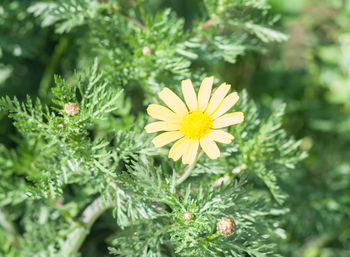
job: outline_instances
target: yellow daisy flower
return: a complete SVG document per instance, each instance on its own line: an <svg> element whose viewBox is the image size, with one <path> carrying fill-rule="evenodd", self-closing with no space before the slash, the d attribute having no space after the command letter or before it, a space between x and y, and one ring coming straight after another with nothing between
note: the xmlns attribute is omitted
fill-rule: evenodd
<svg viewBox="0 0 350 257"><path fill-rule="evenodd" d="M165 88L159 93L159 97L169 108L156 104L150 104L147 109L148 114L159 121L148 124L145 128L148 134L161 131L167 131L153 138L152 143L157 147L161 147L174 141L177 140L171 148L169 152L169 157L176 161L182 157L183 164L193 164L199 147L200 146L210 159L217 159L220 155L220 150L215 142L227 144L231 142L234 138L231 134L219 129L232 125L240 123L244 120L244 116L242 112L236 112L225 114L238 100L240 96L235 92L227 95L231 86L225 83L221 84L211 95L213 81L213 77L207 77L202 82L198 94L198 99L190 79L182 80L182 91L187 107L184 103L174 92L167 88Z"/></svg>

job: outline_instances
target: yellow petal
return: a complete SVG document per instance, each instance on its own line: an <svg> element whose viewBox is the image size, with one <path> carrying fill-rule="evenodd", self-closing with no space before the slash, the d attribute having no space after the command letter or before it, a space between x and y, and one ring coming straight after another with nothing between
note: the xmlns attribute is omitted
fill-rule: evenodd
<svg viewBox="0 0 350 257"><path fill-rule="evenodd" d="M152 141L153 144L157 147L161 147L174 141L182 137L183 137L183 133L182 135L179 131L171 131L169 132L165 132L155 137Z"/></svg>
<svg viewBox="0 0 350 257"><path fill-rule="evenodd" d="M231 85L229 85L224 83L218 87L215 91L213 95L210 100L206 113L211 114L217 110L227 94L230 89Z"/></svg>
<svg viewBox="0 0 350 257"><path fill-rule="evenodd" d="M213 127L211 128L221 128L236 124L243 122L244 118L244 114L241 112L236 112L232 113L226 114L218 118L213 121Z"/></svg>
<svg viewBox="0 0 350 257"><path fill-rule="evenodd" d="M232 135L224 131L220 130L211 130L209 134L210 134L210 136L214 141L222 143L227 144L231 143L234 138Z"/></svg>
<svg viewBox="0 0 350 257"><path fill-rule="evenodd" d="M145 126L145 129L147 133L152 133L160 131L168 131L179 130L179 129L178 125L173 123L162 121L158 121L149 124Z"/></svg>
<svg viewBox="0 0 350 257"><path fill-rule="evenodd" d="M186 107L182 100L177 96L174 92L167 88L164 88L159 94L159 96L165 104L166 104L176 113L180 115L183 115L187 113L188 112Z"/></svg>
<svg viewBox="0 0 350 257"><path fill-rule="evenodd" d="M147 109L147 113L154 118L157 119L170 122L177 122L179 121L179 117L173 112L169 109L163 106L155 104L150 104Z"/></svg>
<svg viewBox="0 0 350 257"><path fill-rule="evenodd" d="M218 147L214 141L211 137L211 136L208 135L201 139L200 140L200 144L203 150L207 155L210 159L217 159L220 155L220 151Z"/></svg>
<svg viewBox="0 0 350 257"><path fill-rule="evenodd" d="M179 160L183 154L186 148L188 148L190 141L190 140L183 138L180 139L174 143L174 144L171 148L169 152L169 153L168 157L174 160L175 161Z"/></svg>
<svg viewBox="0 0 350 257"><path fill-rule="evenodd" d="M185 150L182 159L183 164L192 164L194 161L196 157L199 145L199 140L190 140L190 142L186 149Z"/></svg>
<svg viewBox="0 0 350 257"><path fill-rule="evenodd" d="M212 118L215 119L228 111L239 99L239 97L237 93L235 92L230 94L222 101L222 102L217 110L212 114Z"/></svg>
<svg viewBox="0 0 350 257"><path fill-rule="evenodd" d="M185 101L190 111L194 111L197 110L197 99L196 94L191 81L192 80L188 79L182 81L182 90Z"/></svg>
<svg viewBox="0 0 350 257"><path fill-rule="evenodd" d="M213 77L208 77L204 79L201 84L198 95L198 104L199 110L204 111L206 108L207 107L211 92L213 81Z"/></svg>

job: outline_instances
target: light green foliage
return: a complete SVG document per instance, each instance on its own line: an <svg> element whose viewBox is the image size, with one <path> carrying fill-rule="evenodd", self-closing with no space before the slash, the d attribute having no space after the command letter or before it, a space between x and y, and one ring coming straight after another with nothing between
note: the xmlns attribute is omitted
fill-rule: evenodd
<svg viewBox="0 0 350 257"><path fill-rule="evenodd" d="M281 241L279 247L285 256L301 257L336 256L350 256L348 244L350 237L350 231L346 225L349 218L350 166L349 157L350 133L349 84L348 63L350 53L348 49L348 27L350 23L349 1L329 1L325 0L295 1L278 1L273 1L275 10L280 13L282 18L280 24L288 33L290 39L273 50L268 57L259 57L255 64L240 72L244 74L249 71L253 71L245 85L250 89L249 94L269 109L273 100L278 97L286 104L286 113L284 123L287 130L302 139L300 148L308 150L308 156L303 163L300 169L296 169L285 176L280 186L289 196L284 202L293 210L286 215L283 224L286 234L286 240ZM236 81L241 81L239 75Z"/></svg>
<svg viewBox="0 0 350 257"><path fill-rule="evenodd" d="M55 24L57 33L61 34L65 32L68 32L74 28L85 24L87 19L93 18L97 15L98 11L98 1L78 0L70 1L39 2L32 5L28 8L28 12L40 17L41 19L41 26L44 27L50 26Z"/></svg>
<svg viewBox="0 0 350 257"><path fill-rule="evenodd" d="M9 115L17 132L13 136L13 145L0 145L0 254L7 256L79 256L81 251L83 256L104 256L108 253L119 256L280 256L276 243L285 238L285 232L279 224L289 210L285 203L287 193L282 186L305 156L299 149L301 143L289 137L282 127L284 105L275 103L266 111L247 97L246 91L239 91L240 99L233 111L244 111L245 121L227 130L236 138L231 145L221 145L221 157L214 161L202 155L187 181L178 181L187 168L179 162L174 162L167 157L167 146L156 150L151 143L152 135L145 134L144 127L149 120L145 112L147 104L158 102L157 94L165 85L180 94L181 79L191 78L197 90L202 78L213 72L211 66L233 64L250 52L261 53L266 51L266 43L281 42L288 38L274 28L277 18L271 14L268 1L258 0L225 1L227 0L201 1L196 8L202 12L188 19L180 16L175 9L155 1L114 1L61 0L57 1L33 1L22 6L19 1L7 2L0 10L7 14L0 19L2 27L9 23L12 8L40 26L44 37L48 32L57 41L37 87L40 98L29 96L24 100L4 95L0 100L0 111ZM238 228L232 235L226 237L217 233L216 224L223 217L232 217ZM21 66L0 65L0 83L8 83L13 74L8 72ZM6 49L7 58L13 58L17 51L10 51L15 43L0 41L0 49ZM80 108L74 115L64 110L67 103L73 103ZM193 219L184 221L183 214L187 211L193 212ZM48 90L52 76L54 86ZM218 74L215 83L222 82ZM26 33L34 31L27 27ZM63 75L52 75L55 71Z"/></svg>
<svg viewBox="0 0 350 257"><path fill-rule="evenodd" d="M145 25L141 25L139 21L130 22L130 16L127 21L123 12L119 10L121 4L105 3L101 1L94 1L88 4L85 0L78 1L40 2L31 6L28 10L40 18L45 26L53 24L59 34L78 26L82 26L84 42L82 50L99 56L107 66L113 79L125 85L131 78L150 85L154 85L149 93L155 92L166 83L175 84L178 80L173 77L184 78L191 76L189 68L192 62L202 60L216 62L223 59L234 64L238 55L242 55L248 50L262 50L257 38L264 42L277 41L282 41L286 39L285 35L269 28L275 19L269 17L267 12L259 11L268 9L269 5L263 1L256 5L251 1L205 1L208 13L208 21L204 23L200 20L194 20L190 30L184 30L184 20L180 18L170 9L158 12L153 15L147 15L143 3L140 8ZM143 54L144 47L148 47L153 51L151 55ZM133 8L129 11L132 17L137 10ZM166 80L161 74L170 73ZM255 12L261 12L256 17L250 14Z"/></svg>
<svg viewBox="0 0 350 257"><path fill-rule="evenodd" d="M281 128L285 106L279 103L275 103L274 108L275 111L268 116L265 121L258 117L257 112L257 107L252 103L246 103L246 107L244 107L244 101L241 105L247 116L249 122L245 122L245 126L237 132L243 135L240 143L237 147L242 150L241 164L246 169L252 172L264 182L277 202L282 204L286 196L279 188L277 180L277 176L284 176L285 172L295 169L295 164L306 157L306 153L299 151L300 142L290 139L285 132ZM253 130L256 133L252 134Z"/></svg>
<svg viewBox="0 0 350 257"><path fill-rule="evenodd" d="M111 248L111 252L123 256L128 256L132 253L141 256L161 256L162 251L168 247L175 248L175 252L181 256L217 256L226 255L239 256L245 253L255 256L262 256L266 254L273 256L278 256L273 253L274 245L267 243L271 230L269 222L266 216L273 216L283 214L286 210L267 209L268 202L244 189L245 185L245 176L239 179L232 180L229 184L214 188L210 183L196 188L190 184L186 187L175 188L175 177L170 173L165 179L161 174L161 168L154 168L154 164L142 159L130 167L127 174L123 174L119 180L126 186L133 188L133 195L135 199L142 199L152 206L156 214L151 222L147 221L138 225L129 227L127 230L118 232L113 242L119 248ZM233 217L238 228L234 235L227 237L219 235L216 231L216 222L222 217ZM187 211L193 212L193 219L185 220L182 215Z"/></svg>
<svg viewBox="0 0 350 257"><path fill-rule="evenodd" d="M15 97L13 101L7 97L2 98L0 102L1 108L10 112L10 117L15 120L14 124L24 137L29 139L28 143L24 141L27 145L24 150L18 157L14 154L14 163L6 169L16 171L16 163L26 161L23 155L27 155L29 159L25 169L20 172L26 175L28 179L37 185L33 190L48 197L52 197L61 194L61 186L77 180L78 174L91 173L91 165L97 169L104 171L104 167L112 158L112 152L105 148L110 143L102 138L91 141L88 137L88 130L95 120L103 119L105 115L117 109L120 94L114 90L105 88L107 84L100 83L101 75L97 73L97 64L95 64L89 76L89 80L84 82L79 80L72 86L56 76L57 85L53 90L55 97L53 101L56 105L50 110L48 106L43 106L39 99L34 104L29 96L26 103L20 103ZM63 111L64 104L69 102L76 102L79 107L78 115L70 116ZM80 167L73 173L68 173L76 166ZM78 104L77 93L81 99Z"/></svg>

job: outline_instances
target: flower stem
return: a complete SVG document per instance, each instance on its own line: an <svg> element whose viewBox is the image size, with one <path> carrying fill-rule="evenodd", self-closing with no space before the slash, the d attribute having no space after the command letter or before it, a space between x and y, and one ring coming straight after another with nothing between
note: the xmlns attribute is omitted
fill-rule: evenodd
<svg viewBox="0 0 350 257"><path fill-rule="evenodd" d="M80 223L82 223L68 235L63 247L64 251L64 256L70 256L78 251L83 243L86 237L89 233L92 226L99 216L108 209L113 207L115 204L111 201L104 203L101 197L96 199L85 209L80 218Z"/></svg>
<svg viewBox="0 0 350 257"><path fill-rule="evenodd" d="M203 154L203 151L201 151L193 163L187 166L183 169L183 171L182 175L178 178L176 182L176 186L179 185L185 181L191 174L195 166L199 159Z"/></svg>
<svg viewBox="0 0 350 257"><path fill-rule="evenodd" d="M55 47L54 51L50 59L50 60L46 66L45 70L40 82L39 87L39 96L44 99L47 97L50 88L50 84L52 80L53 76L56 71L56 68L61 58L65 52L70 43L70 41L68 37L61 37L58 43Z"/></svg>

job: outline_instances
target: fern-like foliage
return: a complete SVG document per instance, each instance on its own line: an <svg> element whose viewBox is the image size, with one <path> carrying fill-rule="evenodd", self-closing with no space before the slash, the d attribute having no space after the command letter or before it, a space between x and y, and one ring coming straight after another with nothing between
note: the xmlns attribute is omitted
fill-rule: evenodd
<svg viewBox="0 0 350 257"><path fill-rule="evenodd" d="M181 79L192 78L197 89L202 78L218 66L234 64L248 52L265 52L266 43L285 41L288 37L274 29L277 18L271 14L269 2L264 0L243 0L239 1L211 0L200 1L198 8L201 12L188 19L158 1L59 0L55 1L33 1L20 8L6 2L6 16L0 16L0 29L14 17L9 10L21 10L21 15L29 19L45 33L50 33L54 46L51 58L43 57L43 61L50 60L38 85L39 98L28 96L26 100L6 96L0 97L0 110L3 116L8 115L17 131L9 140L13 145L0 145L0 228L0 256L77 256L87 235L96 236L94 224L99 217L104 216L97 223L107 231L106 245L110 253L119 256L280 256L275 243L286 235L280 225L280 218L289 211L283 204L287 196L283 189L283 183L305 154L299 151L299 142L289 138L282 128L284 105L271 106L267 114L243 92L238 92L241 98L235 108L244 112L245 121L229 130L235 137L233 143L222 147L222 156L214 161L202 155L195 166L185 167L182 163L169 160L166 147L155 149L151 143L152 136L145 133L144 127L149 121L145 110L148 103L158 101L154 98L165 85L179 94ZM19 49L27 49L20 43L17 47L7 35L0 38L0 59L3 48L7 55L15 56ZM224 217L233 218L237 229L225 237L217 228L217 222ZM0 64L0 84L13 77L12 66ZM184 212L192 212L192 218L184 219ZM185 181L181 177L189 171L193 172ZM79 71L72 75L70 67ZM52 76L54 86L49 90ZM52 75L57 71L64 75Z"/></svg>
<svg viewBox="0 0 350 257"><path fill-rule="evenodd" d="M142 159L128 168L127 172L120 177L121 185L133 188L134 199L141 199L154 209L155 214L152 220L131 226L117 234L113 243L118 248L110 248L111 253L121 256L128 256L132 253L141 256L161 256L165 252L174 251L176 256L216 256L220 255L231 256L239 256L246 254L253 256L262 256L266 254L270 256L280 256L274 254L274 245L267 242L274 232L269 230L269 226L266 217L280 215L288 210L276 210L268 208L268 202L252 194L245 188L246 176L233 180L229 184L214 188L210 185L196 187L189 184L185 187L176 188L176 175L162 176L161 167L156 167L146 159ZM216 229L216 222L223 217L232 217L238 228L232 236L226 237L219 234ZM194 217L188 221L184 218L184 212L191 212Z"/></svg>

